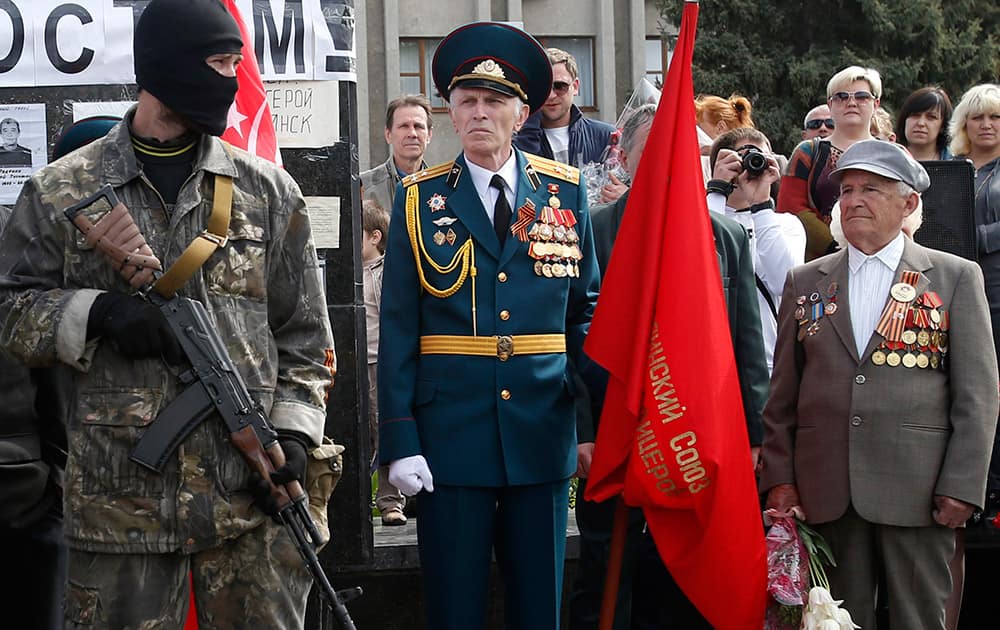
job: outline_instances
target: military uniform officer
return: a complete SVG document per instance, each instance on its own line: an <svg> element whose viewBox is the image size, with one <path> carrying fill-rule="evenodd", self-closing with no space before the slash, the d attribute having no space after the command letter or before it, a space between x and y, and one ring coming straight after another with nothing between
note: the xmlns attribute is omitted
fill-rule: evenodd
<svg viewBox="0 0 1000 630"><path fill-rule="evenodd" d="M512 133L543 103L550 89L551 68L543 48L525 32L505 24L477 23L457 28L442 41L433 60L433 76L440 93L449 101L450 115L464 148L457 160L405 177L393 208L385 267L379 364L382 462L390 465L390 480L407 494L421 492L417 522L428 628L483 628L492 551L505 584L507 628L558 628L566 528L568 481L577 466L573 374L567 360L567 350L577 364L596 300L598 275L584 185L576 169L518 151L511 146Z"/></svg>

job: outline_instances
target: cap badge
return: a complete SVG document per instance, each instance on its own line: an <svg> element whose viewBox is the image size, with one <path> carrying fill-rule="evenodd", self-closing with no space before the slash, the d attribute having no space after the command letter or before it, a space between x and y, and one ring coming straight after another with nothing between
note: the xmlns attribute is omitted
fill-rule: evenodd
<svg viewBox="0 0 1000 630"><path fill-rule="evenodd" d="M472 73L479 75L486 75L502 79L506 78L502 68L494 59L487 59L474 66Z"/></svg>

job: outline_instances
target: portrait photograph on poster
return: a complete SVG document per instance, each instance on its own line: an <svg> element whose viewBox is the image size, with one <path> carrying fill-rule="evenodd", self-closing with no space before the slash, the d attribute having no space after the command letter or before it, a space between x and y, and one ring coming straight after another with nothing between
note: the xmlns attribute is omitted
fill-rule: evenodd
<svg viewBox="0 0 1000 630"><path fill-rule="evenodd" d="M0 104L0 204L14 204L23 184L31 174L47 163L46 119L44 104Z"/></svg>

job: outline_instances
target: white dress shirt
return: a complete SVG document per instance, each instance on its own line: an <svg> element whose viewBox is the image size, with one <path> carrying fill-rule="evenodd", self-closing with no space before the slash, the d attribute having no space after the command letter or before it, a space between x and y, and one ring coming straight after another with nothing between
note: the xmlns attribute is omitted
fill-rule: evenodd
<svg viewBox="0 0 1000 630"><path fill-rule="evenodd" d="M709 209L736 221L746 229L749 235L755 274L762 282L777 311L779 307L787 272L793 267L804 263L806 236L802 223L794 214L778 213L771 209L761 210L755 213L737 211L726 204L726 197L719 193L708 193L707 200ZM773 367L773 357L777 331L777 320L758 284L757 291L762 333L769 374Z"/></svg>
<svg viewBox="0 0 1000 630"><path fill-rule="evenodd" d="M903 252L905 237L901 231L898 236L876 253L869 256L847 243L849 272L848 289L851 322L859 358L863 355L881 315Z"/></svg>
<svg viewBox="0 0 1000 630"><path fill-rule="evenodd" d="M498 174L502 177L506 185L505 192L510 207L516 215L515 195L518 178L516 155L512 148L510 156L496 173L475 164L466 157L466 162L470 176L483 205L491 225L493 222L494 208L498 193L497 189L490 185L493 175Z"/></svg>

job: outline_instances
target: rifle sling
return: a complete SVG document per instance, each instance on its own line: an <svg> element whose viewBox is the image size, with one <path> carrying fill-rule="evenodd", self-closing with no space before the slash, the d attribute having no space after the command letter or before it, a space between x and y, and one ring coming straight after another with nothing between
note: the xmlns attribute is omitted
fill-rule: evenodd
<svg viewBox="0 0 1000 630"><path fill-rule="evenodd" d="M169 299L180 289L218 248L227 245L227 236L231 215L233 188L232 177L216 174L214 184L214 197L212 209L207 228L190 243L181 255L153 285L153 289L162 296Z"/></svg>

